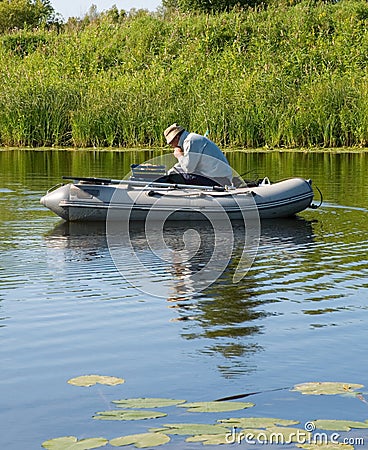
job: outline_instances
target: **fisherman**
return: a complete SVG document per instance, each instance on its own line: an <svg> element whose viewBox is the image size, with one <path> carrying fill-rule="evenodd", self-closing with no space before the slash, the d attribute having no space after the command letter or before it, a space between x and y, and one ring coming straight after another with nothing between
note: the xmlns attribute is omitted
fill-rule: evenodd
<svg viewBox="0 0 368 450"><path fill-rule="evenodd" d="M157 181L181 184L201 185L212 186L220 186L231 185L232 181L232 170L225 156L217 145L206 137L195 133L190 133L178 124L174 123L164 131L164 135L168 144L174 149L174 155L178 161L169 171L167 176L160 179Z"/></svg>

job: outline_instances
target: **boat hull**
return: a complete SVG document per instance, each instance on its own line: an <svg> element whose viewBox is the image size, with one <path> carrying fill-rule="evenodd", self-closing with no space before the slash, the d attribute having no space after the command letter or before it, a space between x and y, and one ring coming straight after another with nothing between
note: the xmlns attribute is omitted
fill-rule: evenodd
<svg viewBox="0 0 368 450"><path fill-rule="evenodd" d="M267 182L251 188L240 188L222 192L196 189L192 188L184 189L166 188L168 187L132 186L121 184L104 184L80 182L67 184L50 191L41 199L41 203L66 221L76 221L80 222L114 220L144 220L148 217L154 220L202 220L225 216L231 220L237 220L252 217L256 214L262 219L290 217L310 207L313 197L313 192L310 181L300 178L293 178L272 184Z"/></svg>

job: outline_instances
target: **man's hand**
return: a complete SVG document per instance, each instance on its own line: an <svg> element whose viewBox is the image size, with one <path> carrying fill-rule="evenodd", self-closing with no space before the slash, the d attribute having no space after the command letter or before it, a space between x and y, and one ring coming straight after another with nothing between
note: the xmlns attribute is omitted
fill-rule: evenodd
<svg viewBox="0 0 368 450"><path fill-rule="evenodd" d="M184 154L182 149L179 147L175 147L174 149L174 153L173 153L175 157L179 160L179 158L183 157Z"/></svg>

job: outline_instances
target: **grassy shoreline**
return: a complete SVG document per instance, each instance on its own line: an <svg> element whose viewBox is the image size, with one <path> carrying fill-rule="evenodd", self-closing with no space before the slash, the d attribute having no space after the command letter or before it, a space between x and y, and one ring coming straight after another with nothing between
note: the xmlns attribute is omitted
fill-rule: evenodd
<svg viewBox="0 0 368 450"><path fill-rule="evenodd" d="M300 148L314 149L354 147L368 146L368 4L363 0L341 0L334 5L305 0L291 7L287 0L278 0L266 10L235 11L211 16L176 14L164 17L158 14L142 13L122 18L103 17L83 26L67 26L60 32L53 30L21 31L2 36L0 51L0 78L3 90L0 100L0 145L11 147L41 147L111 148L160 147L164 145L162 132L172 121L182 123L188 130L203 133L209 128L211 137L221 148L268 148L282 150Z"/></svg>
<svg viewBox="0 0 368 450"><path fill-rule="evenodd" d="M59 151L82 152L117 152L121 153L130 152L161 152L164 154L171 154L172 150L162 147L138 147L134 148L124 147L102 147L98 148L88 147L26 147L0 147L0 152L19 151L37 151L35 152L51 151L55 152ZM356 154L362 153L363 154L368 153L368 147L359 148L355 147L346 147L324 148L320 147L298 148L275 148L271 149L263 148L250 148L228 147L221 149L226 153L277 153L332 153L341 154L345 153Z"/></svg>

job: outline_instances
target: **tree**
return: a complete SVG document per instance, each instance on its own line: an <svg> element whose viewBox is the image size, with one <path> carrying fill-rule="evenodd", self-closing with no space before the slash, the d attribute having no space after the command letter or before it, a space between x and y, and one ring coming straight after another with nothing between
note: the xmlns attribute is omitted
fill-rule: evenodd
<svg viewBox="0 0 368 450"><path fill-rule="evenodd" d="M163 0L162 5L167 10L178 10L182 12L196 12L213 13L229 11L236 7L241 8L261 6L266 7L270 5L279 3L288 6L292 6L303 1L304 0ZM317 3L336 3L340 0L310 0L310 4Z"/></svg>
<svg viewBox="0 0 368 450"><path fill-rule="evenodd" d="M235 7L253 7L259 5L266 4L269 2L266 0L163 0L162 4L164 8L169 9L174 9L179 10L183 12L198 12L213 13L225 11L229 11Z"/></svg>
<svg viewBox="0 0 368 450"><path fill-rule="evenodd" d="M0 34L13 29L22 29L28 27L33 28L45 23L51 23L55 20L56 16L55 12L49 1L51 0L0 0Z"/></svg>

